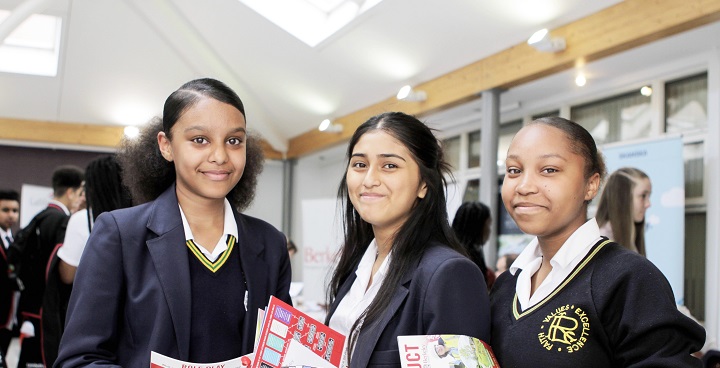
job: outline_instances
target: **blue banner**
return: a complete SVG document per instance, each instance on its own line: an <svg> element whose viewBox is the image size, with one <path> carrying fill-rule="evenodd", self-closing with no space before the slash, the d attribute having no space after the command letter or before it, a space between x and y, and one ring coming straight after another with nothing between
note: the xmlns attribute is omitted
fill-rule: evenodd
<svg viewBox="0 0 720 368"><path fill-rule="evenodd" d="M664 274L670 282L677 302L683 305L684 285L684 223L685 207L683 145L681 137L663 138L663 139L631 144L608 147L603 149L609 174L622 167L635 167L645 172L652 182L651 206L646 213L645 245L647 256Z"/></svg>

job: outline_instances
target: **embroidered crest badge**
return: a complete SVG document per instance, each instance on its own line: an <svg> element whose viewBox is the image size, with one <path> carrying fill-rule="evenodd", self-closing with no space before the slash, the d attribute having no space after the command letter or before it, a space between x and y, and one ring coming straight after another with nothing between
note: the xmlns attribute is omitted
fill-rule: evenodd
<svg viewBox="0 0 720 368"><path fill-rule="evenodd" d="M589 318L584 310L573 305L565 305L557 308L543 319L538 335L538 339L541 346L549 351L555 350L559 352L573 353L578 351L584 347L589 336L590 326Z"/></svg>

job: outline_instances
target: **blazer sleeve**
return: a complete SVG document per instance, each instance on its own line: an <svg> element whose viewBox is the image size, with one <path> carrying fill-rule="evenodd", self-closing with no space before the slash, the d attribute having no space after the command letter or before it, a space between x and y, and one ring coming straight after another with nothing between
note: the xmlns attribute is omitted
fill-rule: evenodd
<svg viewBox="0 0 720 368"><path fill-rule="evenodd" d="M110 214L102 214L97 220L78 268L68 309L66 328L61 340L58 359L53 367L120 367L116 362L116 350L118 343L119 328L122 324L122 306L124 302L123 262L119 227Z"/></svg>
<svg viewBox="0 0 720 368"><path fill-rule="evenodd" d="M610 270L602 276L594 275L592 291L606 333L609 339L618 366L638 368L643 367L701 367L701 361L691 355L702 347L705 337L705 330L698 324L678 311L670 285L662 273L651 262L640 256L633 257L617 263L623 270L617 271ZM619 274L616 278L610 273Z"/></svg>
<svg viewBox="0 0 720 368"><path fill-rule="evenodd" d="M444 261L435 269L429 280L423 308L422 318L427 329L427 334L460 334L478 338L490 344L490 309L486 283L479 268L468 259L459 256Z"/></svg>

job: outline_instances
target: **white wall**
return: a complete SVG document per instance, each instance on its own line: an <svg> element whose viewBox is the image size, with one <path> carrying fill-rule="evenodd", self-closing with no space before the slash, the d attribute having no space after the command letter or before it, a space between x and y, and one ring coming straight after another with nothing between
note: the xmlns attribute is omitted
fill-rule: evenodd
<svg viewBox="0 0 720 368"><path fill-rule="evenodd" d="M337 189L345 171L345 156L346 143L299 159L295 163L293 169L292 207L291 236L299 250L292 261L294 280L302 280L306 283L313 282L323 283L327 280L303 280L302 273L304 251L303 237L303 221L341 221L341 219L302 218L302 201L308 199L336 199Z"/></svg>
<svg viewBox="0 0 720 368"><path fill-rule="evenodd" d="M281 162L268 160L265 164L264 171L259 175L255 198L251 205L244 213L251 216L256 217L268 222L280 230L282 230L282 223L283 201L282 191L283 185L283 168Z"/></svg>

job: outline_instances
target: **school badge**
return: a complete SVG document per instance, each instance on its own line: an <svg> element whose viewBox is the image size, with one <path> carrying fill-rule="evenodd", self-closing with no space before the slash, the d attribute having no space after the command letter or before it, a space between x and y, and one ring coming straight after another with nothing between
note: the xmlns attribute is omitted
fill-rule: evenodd
<svg viewBox="0 0 720 368"><path fill-rule="evenodd" d="M555 309L555 311L545 317L542 322L538 335L538 339L541 346L549 351L555 350L559 352L573 353L579 351L587 342L589 335L590 327L589 318L584 310L573 305L565 305Z"/></svg>

